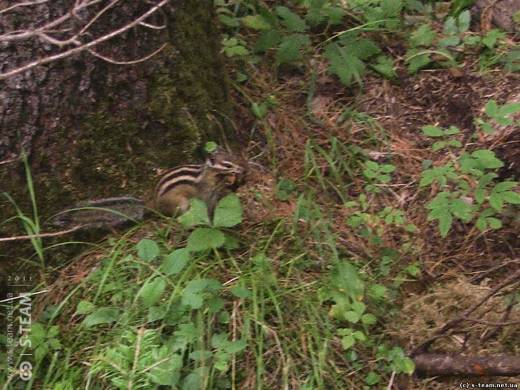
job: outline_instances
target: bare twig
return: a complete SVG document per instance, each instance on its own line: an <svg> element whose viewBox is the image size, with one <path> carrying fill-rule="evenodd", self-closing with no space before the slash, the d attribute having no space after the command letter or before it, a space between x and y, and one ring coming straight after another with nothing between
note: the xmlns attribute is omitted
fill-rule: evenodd
<svg viewBox="0 0 520 390"><path fill-rule="evenodd" d="M36 5L44 3L48 1L49 0L36 0L31 2L31 1L19 3L13 5L4 9L0 10L0 14L8 12L14 9L19 7Z"/></svg>
<svg viewBox="0 0 520 390"><path fill-rule="evenodd" d="M24 72L37 66L52 62L92 48L93 47L101 43L111 39L121 34L142 22L158 10L167 4L170 0L162 0L139 17L120 28L89 42L65 51L60 53L45 57L39 59L26 64L11 70L4 73L0 73L0 80L8 78L20 73ZM35 32L26 32L31 34Z"/></svg>
<svg viewBox="0 0 520 390"><path fill-rule="evenodd" d="M39 238L54 237L65 235L71 233L80 229L84 227L86 225L77 225L69 229L51 233L44 233L31 235L17 236L0 238L0 242L4 242L22 240L27 240L35 238Z"/></svg>
<svg viewBox="0 0 520 390"><path fill-rule="evenodd" d="M102 59L107 62L118 65L129 65L138 63L143 62L149 59L157 54L164 49L167 45L167 43L166 43L161 46L161 47L150 54L146 56L136 60L128 61L117 61L110 58L102 55L96 52L92 49L89 49L88 52L96 57Z"/></svg>

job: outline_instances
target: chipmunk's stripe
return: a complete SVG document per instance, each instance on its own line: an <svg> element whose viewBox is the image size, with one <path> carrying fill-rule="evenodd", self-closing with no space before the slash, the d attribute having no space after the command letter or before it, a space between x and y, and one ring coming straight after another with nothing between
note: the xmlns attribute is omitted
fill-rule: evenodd
<svg viewBox="0 0 520 390"><path fill-rule="evenodd" d="M185 176L183 175L190 176L196 176L201 173L203 169L203 165L184 165L170 170L163 175L157 184L157 188L161 187L167 182L178 177Z"/></svg>
<svg viewBox="0 0 520 390"><path fill-rule="evenodd" d="M159 197L170 191L172 189L179 185L185 184L192 185L196 184L200 181L201 177L200 175L195 176L191 175L184 175L175 177L170 180L165 182L158 188L157 195Z"/></svg>

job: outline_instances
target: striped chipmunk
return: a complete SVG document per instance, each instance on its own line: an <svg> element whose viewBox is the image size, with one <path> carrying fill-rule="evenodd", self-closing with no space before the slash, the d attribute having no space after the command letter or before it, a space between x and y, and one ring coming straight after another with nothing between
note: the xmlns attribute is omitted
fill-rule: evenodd
<svg viewBox="0 0 520 390"><path fill-rule="evenodd" d="M129 196L116 197L85 201L77 204L74 208L66 210L58 214L53 223L57 226L69 228L73 226L84 228L115 228L133 222L143 220L147 211L158 212L167 216L177 216L187 211L193 198L197 198L205 202L208 207L210 217L212 217L215 206L222 197L237 189L245 182L246 166L242 160L221 149L217 149L206 159L205 163L184 165L176 167L165 172L160 178L148 201Z"/></svg>

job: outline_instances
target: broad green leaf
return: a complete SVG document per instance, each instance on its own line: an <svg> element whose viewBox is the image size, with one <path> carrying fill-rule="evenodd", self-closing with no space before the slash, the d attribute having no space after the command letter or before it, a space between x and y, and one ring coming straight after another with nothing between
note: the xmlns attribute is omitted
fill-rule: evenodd
<svg viewBox="0 0 520 390"><path fill-rule="evenodd" d="M451 214L448 212L444 212L440 215L439 222L439 228L441 236L442 237L446 237L446 236L450 229L452 224L453 219Z"/></svg>
<svg viewBox="0 0 520 390"><path fill-rule="evenodd" d="M188 211L176 219L185 227L192 227L200 225L209 225L210 223L208 213L207 205L201 200L195 198L190 201L190 207Z"/></svg>
<svg viewBox="0 0 520 390"><path fill-rule="evenodd" d="M355 344L355 340L353 336L349 335L350 336L346 336L342 337L341 341L342 347L344 350L348 350L349 349Z"/></svg>
<svg viewBox="0 0 520 390"><path fill-rule="evenodd" d="M349 86L354 81L361 83L361 78L365 71L365 65L359 58L355 56L347 49L334 43L333 43L326 46L324 53L325 58L329 59L329 69L331 73L337 75L343 84Z"/></svg>
<svg viewBox="0 0 520 390"><path fill-rule="evenodd" d="M368 313L361 316L361 322L365 325L372 325L376 323L377 322L377 318L372 314Z"/></svg>
<svg viewBox="0 0 520 390"><path fill-rule="evenodd" d="M399 17L403 7L403 3L402 0L384 0L381 2L381 6L384 16L387 17Z"/></svg>
<svg viewBox="0 0 520 390"><path fill-rule="evenodd" d="M281 64L285 63L289 63L300 60L302 57L301 51L309 46L310 46L310 40L307 35L299 34L293 34L283 38L279 47L276 54L276 58L277 62Z"/></svg>
<svg viewBox="0 0 520 390"><path fill-rule="evenodd" d="M492 229L500 229L502 226L502 222L500 219L492 217L486 218L486 219L489 225Z"/></svg>
<svg viewBox="0 0 520 390"><path fill-rule="evenodd" d="M282 19L282 23L289 31L294 32L304 32L308 28L304 20L300 16L293 12L288 8L284 6L279 6L275 8L275 10L277 15Z"/></svg>
<svg viewBox="0 0 520 390"><path fill-rule="evenodd" d="M435 142L432 146L432 151L436 152L437 151L443 149L447 144L447 142L443 141L437 141L439 142Z"/></svg>
<svg viewBox="0 0 520 390"><path fill-rule="evenodd" d="M417 54L412 56L407 59L408 65L408 70L410 74L415 74L419 70L424 68L432 62L428 53L420 53L422 54Z"/></svg>
<svg viewBox="0 0 520 390"><path fill-rule="evenodd" d="M161 270L168 276L177 274L183 270L186 265L190 260L190 251L186 248L182 248L173 251L165 258L161 266Z"/></svg>
<svg viewBox="0 0 520 390"><path fill-rule="evenodd" d="M461 12L457 19L458 23L458 28L459 32L466 32L469 28L471 19L471 15L469 10L464 10L466 11Z"/></svg>
<svg viewBox="0 0 520 390"><path fill-rule="evenodd" d="M153 260L159 255L160 251L158 244L154 241L149 239L142 239L137 245L138 256L143 260L148 262Z"/></svg>
<svg viewBox="0 0 520 390"><path fill-rule="evenodd" d="M262 53L277 46L280 42L282 38L281 34L276 30L273 29L262 32L255 44L253 49L255 53Z"/></svg>
<svg viewBox="0 0 520 390"><path fill-rule="evenodd" d="M208 250L209 249L215 249L221 247L225 242L225 237L224 233L217 229L209 228L196 228L190 235L188 238L188 242L187 247L190 251L195 251L195 252Z"/></svg>
<svg viewBox="0 0 520 390"><path fill-rule="evenodd" d="M80 315L91 313L95 308L96 306L92 303L88 301L84 300L81 300L78 304L76 309L75 314Z"/></svg>
<svg viewBox="0 0 520 390"><path fill-rule="evenodd" d="M429 24L423 24L416 30L411 34L410 42L412 46L417 47L421 46L425 47L429 47L433 42L436 37L436 33L431 28Z"/></svg>
<svg viewBox="0 0 520 390"><path fill-rule="evenodd" d="M147 282L141 289L139 297L143 303L146 308L150 308L158 302L166 287L166 283L163 277L157 277Z"/></svg>
<svg viewBox="0 0 520 390"><path fill-rule="evenodd" d="M425 125L422 129L423 134L424 134L429 137L441 137L445 135L445 132L440 128L436 126L428 125L426 127Z"/></svg>
<svg viewBox="0 0 520 390"><path fill-rule="evenodd" d="M382 299L386 296L387 290L387 289L384 285L378 284L374 284L372 285L371 285L368 292L371 297L377 300Z"/></svg>
<svg viewBox="0 0 520 390"><path fill-rule="evenodd" d="M235 286L230 289L230 290L232 294L238 298L243 299L250 298L252 295L251 291L246 288L242 286Z"/></svg>
<svg viewBox="0 0 520 390"><path fill-rule="evenodd" d="M488 116L493 118L497 116L498 110L498 106L495 100L490 100L486 103L485 108L485 112Z"/></svg>
<svg viewBox="0 0 520 390"><path fill-rule="evenodd" d="M114 307L101 307L96 310L92 313L86 316L83 321L83 325L88 328L96 325L103 324L109 324L116 321L119 317L120 313L120 310Z"/></svg>
<svg viewBox="0 0 520 390"><path fill-rule="evenodd" d="M377 62L378 63L370 65L372 66L370 67L383 76L388 79L392 79L396 77L396 73L394 69L394 63L393 59L387 56L381 56L377 57Z"/></svg>
<svg viewBox="0 0 520 390"><path fill-rule="evenodd" d="M260 15L248 15L241 18L241 21L246 27L251 28L257 30L267 30L272 29L272 27L266 19L265 19Z"/></svg>
<svg viewBox="0 0 520 390"><path fill-rule="evenodd" d="M242 222L242 207L239 198L234 194L230 194L220 200L217 205L215 211L213 221L213 225L216 227L232 227L237 225Z"/></svg>
<svg viewBox="0 0 520 390"><path fill-rule="evenodd" d="M492 208L499 212L502 210L503 206L503 198L501 194L499 193L492 193L489 197L489 203Z"/></svg>
<svg viewBox="0 0 520 390"><path fill-rule="evenodd" d="M500 168L504 166L503 162L496 158L495 153L489 150L484 149L482 150L477 150L470 155L477 160L483 168L491 169Z"/></svg>
<svg viewBox="0 0 520 390"><path fill-rule="evenodd" d="M493 192L502 192L510 190L515 188L518 184L516 181L506 181L498 183L493 189Z"/></svg>
<svg viewBox="0 0 520 390"><path fill-rule="evenodd" d="M361 316L357 313L354 311L348 311L344 313L344 319L352 323L356 323L359 322Z"/></svg>
<svg viewBox="0 0 520 390"><path fill-rule="evenodd" d="M501 193L502 199L506 202L508 203L517 205L520 204L520 194L516 192L511 191L508 191Z"/></svg>
<svg viewBox="0 0 520 390"><path fill-rule="evenodd" d="M508 116L515 113L520 112L520 103L508 103L501 106L498 110L498 115L501 116Z"/></svg>
<svg viewBox="0 0 520 390"><path fill-rule="evenodd" d="M365 383L370 386L371 386L375 385L379 383L381 379L379 375L376 372L372 371L368 373L365 378Z"/></svg>
<svg viewBox="0 0 520 390"><path fill-rule="evenodd" d="M493 49L495 46L498 39L500 39L504 38L505 34L499 30L497 29L493 29L488 31L482 39L481 41L484 46L485 46L489 49Z"/></svg>

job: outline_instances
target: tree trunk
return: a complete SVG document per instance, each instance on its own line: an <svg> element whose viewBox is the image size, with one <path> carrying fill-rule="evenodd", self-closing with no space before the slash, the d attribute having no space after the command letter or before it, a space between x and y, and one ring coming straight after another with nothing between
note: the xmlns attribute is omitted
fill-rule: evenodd
<svg viewBox="0 0 520 390"><path fill-rule="evenodd" d="M45 218L79 200L127 194L140 196L152 187L156 178L155 169L173 166L196 158L198 148L209 140L234 139L226 119L231 117L226 76L220 54L220 38L214 23L212 1L188 0L172 1L145 21L150 24L167 26L161 30L135 27L95 48L97 53L118 61L129 61L144 57L166 43L164 50L146 61L130 65L118 65L104 61L85 52L26 71L0 82L0 192L8 192L23 210L31 211L23 163L20 158L23 151L28 155L40 215ZM54 0L43 4L17 8L0 16L0 35L10 31L39 26L63 14L74 4L74 0ZM36 38L21 42L0 42L0 73L27 62L53 53L54 48ZM92 25L93 35L110 32L132 17L137 17L150 8L150 2L128 0L120 2ZM0 202L0 223L15 214L14 208L3 196ZM21 232L19 224L0 225L0 237ZM3 246L0 255L11 257L10 248ZM14 2L0 1L0 9L5 8Z"/></svg>

